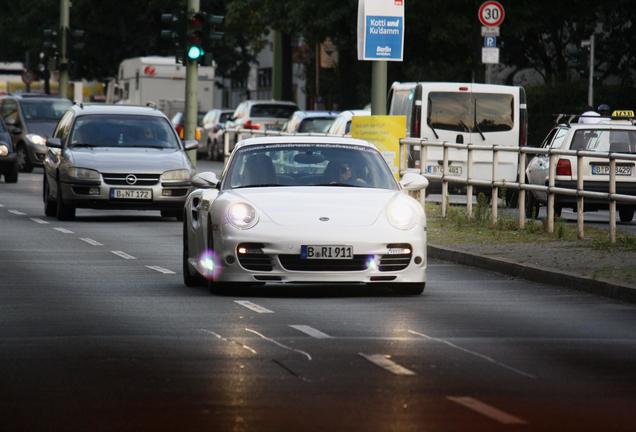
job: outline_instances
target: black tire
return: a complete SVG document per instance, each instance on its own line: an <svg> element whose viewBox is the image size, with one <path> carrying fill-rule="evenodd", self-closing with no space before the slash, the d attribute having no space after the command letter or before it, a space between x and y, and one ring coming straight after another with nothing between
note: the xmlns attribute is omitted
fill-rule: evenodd
<svg viewBox="0 0 636 432"><path fill-rule="evenodd" d="M7 183L17 183L18 179L18 168L17 163L11 167L9 171L4 173L5 181Z"/></svg>
<svg viewBox="0 0 636 432"><path fill-rule="evenodd" d="M29 160L28 153L25 144L22 143L17 146L16 150L18 170L27 173L33 172L33 166Z"/></svg>
<svg viewBox="0 0 636 432"><path fill-rule="evenodd" d="M394 289L399 293L403 295L421 295L425 288L426 282L417 282L415 283L401 283L394 285Z"/></svg>
<svg viewBox="0 0 636 432"><path fill-rule="evenodd" d="M619 206L618 209L620 221L624 223L628 223L632 221L634 216L635 207L633 206Z"/></svg>
<svg viewBox="0 0 636 432"><path fill-rule="evenodd" d="M194 275L190 272L190 268L188 264L189 253L188 248L188 243L187 228L185 220L183 226L183 239L182 268L183 279L185 286L191 287L206 286L206 279L198 273L194 274Z"/></svg>
<svg viewBox="0 0 636 432"><path fill-rule="evenodd" d="M69 221L74 219L76 211L75 207L64 204L61 187L58 182L58 192L56 205L57 215L57 219L61 221Z"/></svg>
<svg viewBox="0 0 636 432"><path fill-rule="evenodd" d="M50 199L50 192L48 182L45 177L43 184L43 194L44 212L47 217L56 217L57 213L57 205L56 201Z"/></svg>
<svg viewBox="0 0 636 432"><path fill-rule="evenodd" d="M533 194L529 191L526 192L525 209L525 214L526 218L537 218L539 213L540 207Z"/></svg>

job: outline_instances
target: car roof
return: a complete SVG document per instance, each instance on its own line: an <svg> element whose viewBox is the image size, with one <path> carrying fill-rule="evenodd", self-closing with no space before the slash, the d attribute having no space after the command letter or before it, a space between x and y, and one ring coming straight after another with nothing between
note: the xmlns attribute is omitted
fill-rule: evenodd
<svg viewBox="0 0 636 432"><path fill-rule="evenodd" d="M153 107L139 106L115 104L116 105L104 104L76 104L71 107L75 112L77 116L89 115L110 114L133 115L142 115L149 116L166 117L164 113Z"/></svg>
<svg viewBox="0 0 636 432"><path fill-rule="evenodd" d="M296 106L298 105L294 102L290 101L284 101L271 99L269 100L246 100L245 102L252 105L257 104L276 104L283 105Z"/></svg>
<svg viewBox="0 0 636 432"><path fill-rule="evenodd" d="M4 95L0 98L4 99L11 98L18 100L66 100L70 102L70 99L57 96L53 95L49 95L42 93L12 93L7 95Z"/></svg>
<svg viewBox="0 0 636 432"><path fill-rule="evenodd" d="M297 135L293 136L279 136L265 137L251 138L240 141L236 146L236 148L248 147L249 146L267 144L283 144L287 143L292 144L341 144L356 145L375 149L376 147L372 144L366 141L358 139L335 136L322 136Z"/></svg>
<svg viewBox="0 0 636 432"><path fill-rule="evenodd" d="M299 110L294 113L294 116L305 118L334 118L338 116L339 112L337 111L312 111L314 110L305 111Z"/></svg>
<svg viewBox="0 0 636 432"><path fill-rule="evenodd" d="M621 129L636 130L636 125L635 125L628 121L618 120L610 120L606 121L597 123L580 123L560 124L556 126L559 127L569 128L573 130L590 129Z"/></svg>

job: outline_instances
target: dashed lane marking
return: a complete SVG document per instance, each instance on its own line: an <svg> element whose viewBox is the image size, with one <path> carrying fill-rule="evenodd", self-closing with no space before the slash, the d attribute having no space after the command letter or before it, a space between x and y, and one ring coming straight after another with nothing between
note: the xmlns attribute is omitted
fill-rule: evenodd
<svg viewBox="0 0 636 432"><path fill-rule="evenodd" d="M26 214L26 213L16 210L8 210L9 213L20 216L25 216Z"/></svg>
<svg viewBox="0 0 636 432"><path fill-rule="evenodd" d="M110 252L126 260L134 260L137 258L133 256L126 253L122 251L112 251Z"/></svg>
<svg viewBox="0 0 636 432"><path fill-rule="evenodd" d="M38 224L49 224L49 222L39 218L30 218L30 220Z"/></svg>
<svg viewBox="0 0 636 432"><path fill-rule="evenodd" d="M521 419L492 406L470 397L458 397L448 396L447 398L452 401L483 415L505 425L522 424L527 424L525 420Z"/></svg>
<svg viewBox="0 0 636 432"><path fill-rule="evenodd" d="M200 329L202 332L215 336L217 339L237 345L246 350L249 351L254 354L257 354L257 351L250 347L246 345L231 339L226 338L216 332L204 329Z"/></svg>
<svg viewBox="0 0 636 432"><path fill-rule="evenodd" d="M4 204L0 204L0 208L4 207Z"/></svg>
<svg viewBox="0 0 636 432"><path fill-rule="evenodd" d="M145 267L163 274L177 274L173 271L159 266L152 266L146 265Z"/></svg>
<svg viewBox="0 0 636 432"><path fill-rule="evenodd" d="M295 352L304 356L311 361L312 359L311 355L304 351L290 347L279 342L260 333L254 330L247 328L245 328L246 331L255 334L261 338L278 346L286 350L290 351Z"/></svg>
<svg viewBox="0 0 636 432"><path fill-rule="evenodd" d="M89 238L79 238L80 240L93 246L103 246L103 244L93 239Z"/></svg>
<svg viewBox="0 0 636 432"><path fill-rule="evenodd" d="M53 228L53 229L59 232L66 234L74 234L74 232L65 228L57 227Z"/></svg>
<svg viewBox="0 0 636 432"><path fill-rule="evenodd" d="M310 336L314 338L321 339L328 339L332 337L312 327L305 325L290 325L290 327L295 329Z"/></svg>
<svg viewBox="0 0 636 432"><path fill-rule="evenodd" d="M249 301L239 300L235 300L234 302L255 312L260 313L274 313L273 311L254 303Z"/></svg>
<svg viewBox="0 0 636 432"><path fill-rule="evenodd" d="M390 356L383 354L370 354L358 353L359 355L375 365L384 369L396 375L410 376L417 375L413 371L406 368L398 364L390 359Z"/></svg>
<svg viewBox="0 0 636 432"><path fill-rule="evenodd" d="M422 337L429 340L445 344L448 346L456 349L479 358L515 373L531 379L536 379L536 375L531 374L498 361L490 357L480 353L464 348L444 339L432 337L428 335L409 329L408 333Z"/></svg>

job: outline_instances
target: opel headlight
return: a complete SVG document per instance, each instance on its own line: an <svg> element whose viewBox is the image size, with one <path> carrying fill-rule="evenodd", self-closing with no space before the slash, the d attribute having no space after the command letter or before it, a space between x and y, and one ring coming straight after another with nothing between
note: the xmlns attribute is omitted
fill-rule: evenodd
<svg viewBox="0 0 636 432"><path fill-rule="evenodd" d="M229 223L235 227L241 229L249 229L256 225L258 221L258 217L256 209L250 204L242 202L238 202L230 205L227 209L226 215Z"/></svg>
<svg viewBox="0 0 636 432"><path fill-rule="evenodd" d="M44 146L46 145L46 138L41 136L42 135L34 134L26 134L26 138L31 142L34 144Z"/></svg>
<svg viewBox="0 0 636 432"><path fill-rule="evenodd" d="M160 175L160 180L163 182L181 182L190 181L191 177L190 171L186 169L179 169L175 170L167 171Z"/></svg>
<svg viewBox="0 0 636 432"><path fill-rule="evenodd" d="M0 145L0 157L4 157L8 155L8 147L5 145Z"/></svg>
<svg viewBox="0 0 636 432"><path fill-rule="evenodd" d="M391 225L400 230L410 230L416 225L418 213L412 204L403 198L398 197L398 199L394 199L387 208L387 217Z"/></svg>
<svg viewBox="0 0 636 432"><path fill-rule="evenodd" d="M72 167L67 171L67 176L75 180L90 181L100 181L101 178L99 172L91 169Z"/></svg>

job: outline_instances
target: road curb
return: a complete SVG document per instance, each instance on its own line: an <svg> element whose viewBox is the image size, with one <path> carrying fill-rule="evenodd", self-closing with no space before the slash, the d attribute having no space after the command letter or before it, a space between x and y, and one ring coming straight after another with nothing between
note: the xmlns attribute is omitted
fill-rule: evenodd
<svg viewBox="0 0 636 432"><path fill-rule="evenodd" d="M428 244L427 249L428 257L481 268L536 282L554 285L588 292L636 304L636 288L594 279L552 269L541 268L527 264L523 264L499 257L490 257L441 246Z"/></svg>

